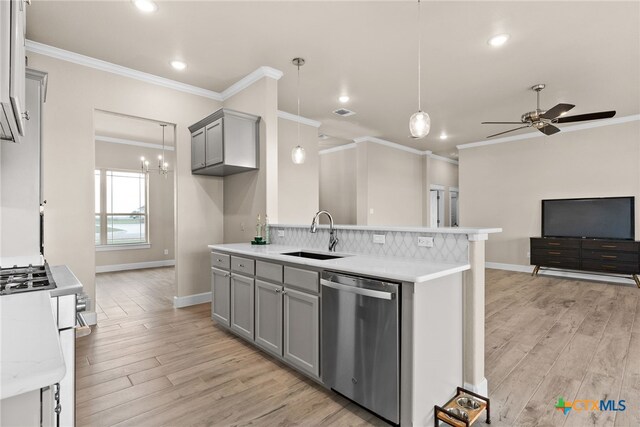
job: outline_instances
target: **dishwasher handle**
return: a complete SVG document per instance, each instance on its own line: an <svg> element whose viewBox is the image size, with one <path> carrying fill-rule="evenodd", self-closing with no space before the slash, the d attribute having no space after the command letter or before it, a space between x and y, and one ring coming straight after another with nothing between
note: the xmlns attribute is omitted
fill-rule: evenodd
<svg viewBox="0 0 640 427"><path fill-rule="evenodd" d="M338 290L356 294L375 298L379 299L392 300L395 298L395 293L381 291L359 287L345 285L323 279L320 280L322 286L324 286Z"/></svg>

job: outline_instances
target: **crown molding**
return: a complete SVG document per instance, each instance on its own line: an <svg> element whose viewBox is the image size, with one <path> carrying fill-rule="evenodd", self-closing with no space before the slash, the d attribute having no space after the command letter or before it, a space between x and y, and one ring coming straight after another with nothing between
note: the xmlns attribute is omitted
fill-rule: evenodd
<svg viewBox="0 0 640 427"><path fill-rule="evenodd" d="M221 93L222 100L225 100L235 95L264 77L272 78L278 80L282 77L283 73L282 71L266 66L262 66L230 86Z"/></svg>
<svg viewBox="0 0 640 427"><path fill-rule="evenodd" d="M353 142L348 144L343 145L329 148L322 150L319 151L319 155L329 154L330 153L342 151L355 148L357 147L357 143Z"/></svg>
<svg viewBox="0 0 640 427"><path fill-rule="evenodd" d="M357 144L363 142L370 142L385 146L390 148L394 148L403 151L418 155L429 155L433 153L429 150L423 151L396 143L379 138L375 137L367 136L362 137L354 138L353 141Z"/></svg>
<svg viewBox="0 0 640 427"><path fill-rule="evenodd" d="M640 121L640 114L601 120L592 122L566 126L561 129L563 133L595 128L614 125L636 121ZM527 139L542 137L546 135L538 131L512 136L500 138L492 140L486 140L457 145L458 150L504 143L517 141Z"/></svg>
<svg viewBox="0 0 640 427"><path fill-rule="evenodd" d="M164 87L195 95L201 96L219 101L223 101L222 95L216 92L147 73L125 67L101 60L44 44L28 40L24 43L27 51L74 63L107 72L138 80Z"/></svg>
<svg viewBox="0 0 640 427"><path fill-rule="evenodd" d="M456 160L448 158L443 156L437 155L432 153L432 154L427 155L431 158L438 160L447 162L455 165L459 165L459 162Z"/></svg>
<svg viewBox="0 0 640 427"><path fill-rule="evenodd" d="M277 114L278 118L282 119L296 122L317 128L321 127L321 122L304 117L300 116L290 113L284 111L278 110Z"/></svg>
<svg viewBox="0 0 640 427"><path fill-rule="evenodd" d="M158 149L162 150L163 146L159 144L149 143L144 142L113 137L99 135L95 135L95 141L135 146L154 149ZM175 147L165 145L164 149L167 151L175 151Z"/></svg>
<svg viewBox="0 0 640 427"><path fill-rule="evenodd" d="M272 67L262 66L230 86L221 93L191 85L129 68L98 59L30 40L26 40L25 46L27 51L78 64L99 70L146 82L152 84L211 99L221 102L231 97L264 77L272 78L278 80L282 77L283 72Z"/></svg>

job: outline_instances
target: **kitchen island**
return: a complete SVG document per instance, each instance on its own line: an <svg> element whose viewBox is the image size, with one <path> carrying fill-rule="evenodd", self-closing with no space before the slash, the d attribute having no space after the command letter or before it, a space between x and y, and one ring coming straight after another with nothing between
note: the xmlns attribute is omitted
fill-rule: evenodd
<svg viewBox="0 0 640 427"><path fill-rule="evenodd" d="M466 347L470 326L476 326L470 316L478 316L478 307L470 307L463 286L477 286L480 278L484 295L484 265L481 272L473 271L473 264L479 264L471 242L479 242L495 229L466 229L462 232L454 229L414 229L397 231L401 233L441 233L460 234L452 240L447 236L435 238L435 250L447 259L425 259L350 251L330 253L307 241L287 242L279 239L271 245L229 244L209 245L212 255L212 317L217 323L257 345L321 384L327 386L321 355L327 355L322 346L321 331L325 287L325 275L337 273L374 279L399 284L399 351L399 420L402 425L433 425L433 404L442 404L454 395L457 386L469 386L465 353L475 353ZM284 306L282 314L271 328L264 328L265 312ZM483 322L480 337L474 341L484 343ZM296 232L285 228L285 232L296 238ZM272 298L274 303L267 305L262 303ZM389 230L378 231L394 237ZM279 330L283 331L284 338L276 336ZM344 248L353 249L347 240ZM354 385L360 380L354 376ZM445 251L440 245L449 246ZM273 226L276 234L279 226Z"/></svg>

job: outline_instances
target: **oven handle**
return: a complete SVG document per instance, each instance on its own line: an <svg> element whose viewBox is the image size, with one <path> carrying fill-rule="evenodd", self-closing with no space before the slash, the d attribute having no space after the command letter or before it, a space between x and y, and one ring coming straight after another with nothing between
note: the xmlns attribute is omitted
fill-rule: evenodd
<svg viewBox="0 0 640 427"><path fill-rule="evenodd" d="M76 319L79 326L76 326L75 331L75 337L78 338L86 336L90 334L91 334L91 329L88 325L82 314L83 313L78 312L76 316Z"/></svg>
<svg viewBox="0 0 640 427"><path fill-rule="evenodd" d="M380 299L391 300L395 298L395 294L393 293L358 287L350 286L341 284L323 279L320 280L322 286L324 286L338 290L356 294Z"/></svg>

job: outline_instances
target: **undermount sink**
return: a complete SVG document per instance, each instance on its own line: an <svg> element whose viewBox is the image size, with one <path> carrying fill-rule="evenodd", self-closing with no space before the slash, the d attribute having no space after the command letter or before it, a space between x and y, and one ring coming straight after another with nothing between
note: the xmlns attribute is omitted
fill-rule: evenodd
<svg viewBox="0 0 640 427"><path fill-rule="evenodd" d="M341 258L346 257L341 255L333 255L317 253L301 251L296 252L282 253L282 255L293 256L304 258L307 258L319 260L327 260Z"/></svg>

